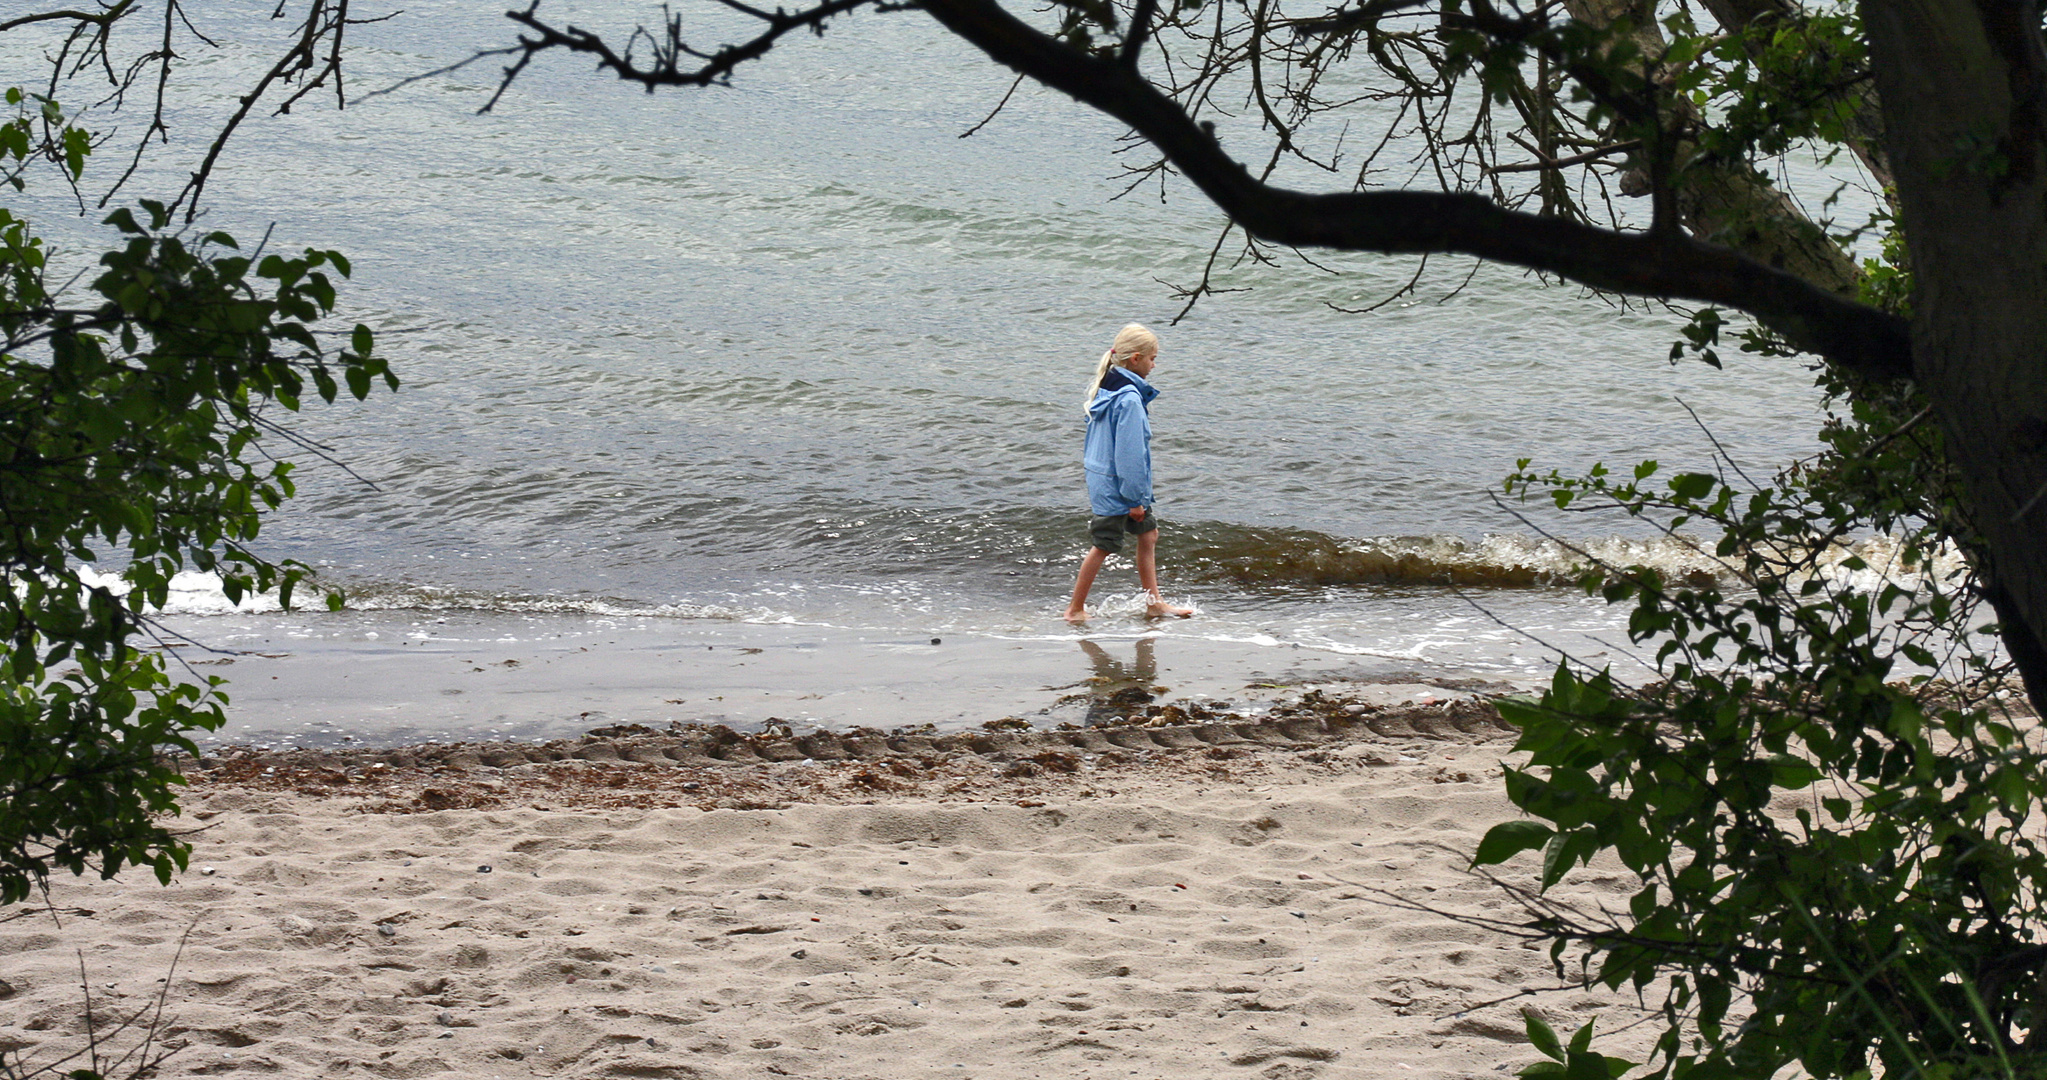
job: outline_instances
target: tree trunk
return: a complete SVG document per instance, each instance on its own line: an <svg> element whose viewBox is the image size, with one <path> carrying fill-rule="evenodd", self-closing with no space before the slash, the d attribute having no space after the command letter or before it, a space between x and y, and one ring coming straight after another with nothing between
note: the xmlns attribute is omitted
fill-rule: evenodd
<svg viewBox="0 0 2047 1080"><path fill-rule="evenodd" d="M2047 465L2047 99L2047 50L2043 50L2038 7L2027 0L1863 0L1862 11L1870 42L1914 283L1912 331L1915 377L1933 405L1965 481L1969 509L1987 549L1982 572L2037 711L2047 706Z"/></svg>

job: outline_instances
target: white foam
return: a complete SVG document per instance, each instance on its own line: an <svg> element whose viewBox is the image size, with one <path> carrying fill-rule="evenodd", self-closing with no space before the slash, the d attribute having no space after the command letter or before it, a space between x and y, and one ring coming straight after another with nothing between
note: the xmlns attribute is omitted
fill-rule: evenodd
<svg viewBox="0 0 2047 1080"><path fill-rule="evenodd" d="M1740 554L1723 558L1714 553L1714 542L1682 534L1655 538L1605 537L1579 541L1490 533L1475 541L1443 536L1365 538L1355 542L1351 550L1385 556L1411 558L1452 569L1462 567L1484 572L1524 573L1536 578L1563 581L1578 576L1594 564L1616 567L1643 566L1670 578L1711 578L1731 583L1739 577ZM1933 580L1946 586L1966 572L1965 560L1952 546L1935 551L1925 563L1910 568L1903 565L1904 544L1899 537L1882 535L1835 542L1816 560L1815 575L1835 586L1871 593L1891 584L1911 591ZM1850 570L1845 564L1859 559L1865 566Z"/></svg>
<svg viewBox="0 0 2047 1080"><path fill-rule="evenodd" d="M192 615L213 615L243 613L268 613L282 610L275 592L244 595L239 602L228 600L219 575L207 572L183 571L173 575L162 611L167 614ZM101 572L92 566L78 568L80 579L89 586L106 588L115 595L125 597L131 591L132 585L119 574Z"/></svg>
<svg viewBox="0 0 2047 1080"><path fill-rule="evenodd" d="M355 611L488 612L518 615L574 615L617 618L717 619L760 623L797 624L797 619L789 613L766 608L745 608L690 604L640 605L614 599L495 594L406 584L372 584L345 590L348 608ZM218 574L186 571L173 576L162 614L197 616L276 613L283 610L275 590L244 595L238 602L227 599ZM89 586L102 586L118 596L127 596L132 586L123 576L83 566L79 575ZM302 582L294 595L295 609L322 609L324 592L320 584Z"/></svg>

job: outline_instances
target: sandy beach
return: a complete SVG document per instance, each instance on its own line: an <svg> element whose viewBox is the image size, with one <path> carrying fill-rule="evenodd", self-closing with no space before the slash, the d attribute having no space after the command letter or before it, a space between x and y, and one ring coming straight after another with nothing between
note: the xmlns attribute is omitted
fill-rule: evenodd
<svg viewBox="0 0 2047 1080"><path fill-rule="evenodd" d="M139 1047L140 1026L106 1036L109 1025L163 1003L154 1048L173 1048L162 1075L578 1077L1503 1077L1531 1061L1520 1010L1534 1007L1557 1026L1627 1018L1626 1001L1556 988L1546 949L1448 917L1516 918L1511 897L1464 866L1483 829L1512 815L1498 780L1512 735L1470 700L1377 705L1333 693L1281 708L1261 724L1210 723L1171 714L1119 728L921 738L735 739L709 757L703 733L616 731L486 764L492 748L429 748L353 755L232 753L194 767L183 819L197 829L190 869L164 888L147 875L53 881L47 905L23 905L0 920L0 1048L34 1066L82 1047L91 1015L113 1055ZM1577 884L1580 898L1618 900L1629 881L1596 875Z"/></svg>

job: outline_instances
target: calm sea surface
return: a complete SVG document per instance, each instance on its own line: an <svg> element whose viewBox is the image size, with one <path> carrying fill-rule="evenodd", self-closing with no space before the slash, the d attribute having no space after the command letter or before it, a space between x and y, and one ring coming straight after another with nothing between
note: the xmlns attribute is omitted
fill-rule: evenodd
<svg viewBox="0 0 2047 1080"><path fill-rule="evenodd" d="M355 261L341 323L368 322L405 382L402 393L306 413L298 424L376 486L308 462L300 495L266 530L267 551L320 565L375 619L426 640L440 616L668 620L670 626L811 626L907 637L1071 640L1057 616L1085 541L1079 399L1083 380L1119 324L1143 320L1163 338L1154 420L1166 592L1203 614L1164 631L1184 639L1288 645L1431 670L1530 673L1551 662L1498 620L1571 642L1611 634L1616 618L1570 589L1526 584L1565 561L1487 498L1520 456L1573 471L1596 462L1704 466L1710 446L1680 399L1746 464L1766 471L1812 449L1818 398L1798 363L1735 357L1725 372L1664 361L1679 322L1490 267L1445 300L1470 267L1447 259L1415 300L1355 316L1414 272L1412 259L1317 255L1325 266L1241 269L1179 325L1170 284L1195 282L1221 218L1182 184L1118 199L1117 125L1027 85L992 124L962 140L1004 94L1010 79L914 13L851 19L741 72L737 88L642 94L563 56L537 62L490 115L477 116L499 69L489 61L332 110L310 106L251 124L211 183L206 226L283 247L339 247ZM511 40L499 4L426 0L352 32L356 95ZM137 190L176 172L260 55L246 43L191 71L171 115L176 143ZM1141 635L1133 574L1114 564L1098 588L1097 635ZM97 230L49 191L24 203L56 245L87 251ZM1672 557L1611 520L1547 521L1573 541ZM656 10L625 2L547 6L557 19L620 32ZM247 43L268 4L207 4L226 40ZM13 38L9 84L32 77Z"/></svg>

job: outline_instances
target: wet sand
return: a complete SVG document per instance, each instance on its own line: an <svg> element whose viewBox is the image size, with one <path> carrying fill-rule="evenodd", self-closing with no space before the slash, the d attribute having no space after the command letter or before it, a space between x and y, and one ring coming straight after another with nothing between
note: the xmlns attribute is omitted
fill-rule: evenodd
<svg viewBox="0 0 2047 1080"><path fill-rule="evenodd" d="M753 730L777 720L802 726L965 729L1009 715L1044 726L1086 720L1085 697L1132 686L1154 688L1161 701L1227 700L1256 707L1261 701L1252 684L1294 685L1331 680L1503 679L1516 676L1422 663L1411 657L1351 654L1298 647L1257 635L1230 641L1200 636L1215 629L1105 617L1085 630L1020 626L1013 634L885 631L717 620L385 611L311 615L250 614L173 621L176 628L203 643L176 650L196 674L228 678L232 721L211 743L329 747L571 737L602 724L700 722ZM1531 683L1547 679L1550 661L1526 676Z"/></svg>

